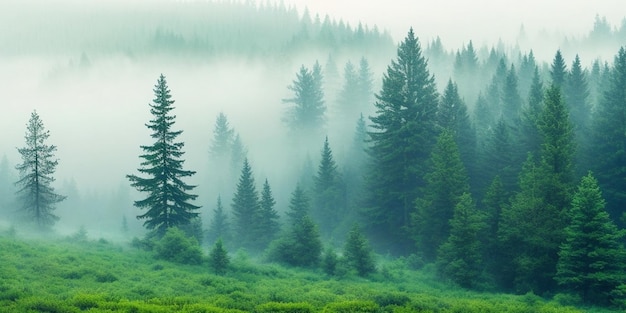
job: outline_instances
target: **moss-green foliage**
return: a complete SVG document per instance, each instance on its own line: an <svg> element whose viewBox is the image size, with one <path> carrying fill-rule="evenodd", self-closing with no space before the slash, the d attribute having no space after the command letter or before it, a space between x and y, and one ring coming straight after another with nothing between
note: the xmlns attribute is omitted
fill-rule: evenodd
<svg viewBox="0 0 626 313"><path fill-rule="evenodd" d="M223 246L222 240L218 239L214 245L209 255L209 264L210 266L216 274L224 274L227 270L230 263L230 259L227 252Z"/></svg>
<svg viewBox="0 0 626 313"><path fill-rule="evenodd" d="M549 302L533 294L519 296L472 292L454 288L439 281L432 266L428 265L419 271L411 270L403 260L381 262L392 281L379 274L372 274L366 279L347 274L340 278L323 275L320 269L300 269L258 264L241 252L233 257L228 272L224 275L215 275L211 268L205 264L194 265L155 261L153 253L102 241L89 241L85 243L69 242L65 240L44 242L28 241L0 236L0 313L9 312L201 312L213 313L278 312L504 312L522 313L539 312L609 312L596 308L577 309L570 305L576 305L576 300L562 295Z"/></svg>
<svg viewBox="0 0 626 313"><path fill-rule="evenodd" d="M183 264L199 264L202 260L202 252L197 242L193 239L186 236L184 232L175 227L173 227L168 229L164 236L156 243L156 257L162 259Z"/></svg>

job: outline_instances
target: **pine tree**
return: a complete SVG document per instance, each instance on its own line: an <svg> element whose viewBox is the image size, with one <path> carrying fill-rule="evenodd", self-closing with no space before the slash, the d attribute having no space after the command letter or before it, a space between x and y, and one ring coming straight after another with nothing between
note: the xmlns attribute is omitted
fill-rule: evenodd
<svg viewBox="0 0 626 313"><path fill-rule="evenodd" d="M300 184L297 184L295 189L292 193L289 206L289 210L287 213L289 220L289 224L293 224L297 223L301 220L306 216L310 215L310 200L305 191L301 188Z"/></svg>
<svg viewBox="0 0 626 313"><path fill-rule="evenodd" d="M207 232L208 238L208 242L214 242L220 238L224 241L228 243L230 240L230 224L228 221L228 217L222 205L221 196L218 196L216 208L213 211L213 217L210 224Z"/></svg>
<svg viewBox="0 0 626 313"><path fill-rule="evenodd" d="M476 208L470 194L463 193L454 208L454 213L453 218L449 221L450 225L450 234L445 243L443 243L439 249L437 263L440 272L443 276L448 278L465 288L474 288L479 282L483 267L482 254L480 238L481 232L485 229L484 217Z"/></svg>
<svg viewBox="0 0 626 313"><path fill-rule="evenodd" d="M231 170L231 174L235 175L240 169L241 165L247 157L247 151L245 147L242 142L240 135L237 133L235 135L232 143L230 160Z"/></svg>
<svg viewBox="0 0 626 313"><path fill-rule="evenodd" d="M52 185L55 180L54 175L58 161L53 154L57 148L55 145L49 145L47 141L50 135L49 131L45 129L42 121L36 111L33 111L27 125L27 130L25 136L26 145L22 148L18 148L18 151L21 155L23 163L16 166L16 168L19 172L19 180L15 183L18 187L17 194L20 204L20 210L24 219L34 224L41 231L49 230L59 218L53 213L55 209L55 205L65 199L65 197L56 193Z"/></svg>
<svg viewBox="0 0 626 313"><path fill-rule="evenodd" d="M239 247L251 250L256 250L258 237L257 228L260 213L259 196L255 186L252 170L247 159L245 159L243 165L232 203L232 210L234 221L234 236Z"/></svg>
<svg viewBox="0 0 626 313"><path fill-rule="evenodd" d="M550 73L553 85L557 86L559 88L564 88L567 76L567 71L566 64L563 58L560 50L557 50L555 56L551 65Z"/></svg>
<svg viewBox="0 0 626 313"><path fill-rule="evenodd" d="M501 269L504 258L498 237L499 231L499 224L502 217L502 213L508 204L509 194L505 189L500 176L495 176L488 188L482 202L482 208L485 213L485 221L486 227L483 240L484 252L483 257L487 271L495 277L501 277Z"/></svg>
<svg viewBox="0 0 626 313"><path fill-rule="evenodd" d="M578 144L580 148L578 149L575 157L578 171L576 173L583 173L590 168L590 161L585 159L591 143L590 131L592 109L589 102L589 92L587 76L581 65L580 59L577 54L567 77L566 87L564 89L565 102L570 112L570 118L573 129L575 140Z"/></svg>
<svg viewBox="0 0 626 313"><path fill-rule="evenodd" d="M220 112L216 120L213 133L213 138L210 145L210 155L217 160L223 160L229 157L231 150L234 138L234 131L229 125L227 117L224 113Z"/></svg>
<svg viewBox="0 0 626 313"><path fill-rule="evenodd" d="M321 68L317 62L312 71L303 65L296 75L296 79L288 88L294 93L293 98L284 99L282 103L292 104L284 121L297 138L302 135L310 133L318 133L324 128L326 120L325 114L326 108L324 101L324 95L322 87L322 80Z"/></svg>
<svg viewBox="0 0 626 313"><path fill-rule="evenodd" d="M623 101L626 97L626 48L622 47L615 58L610 74L608 86L594 116L593 133L593 143L591 157L595 164L594 170L607 201L607 210L614 220L621 216L626 205L626 191L623 187L626 181L626 141L623 136L626 132L626 106Z"/></svg>
<svg viewBox="0 0 626 313"><path fill-rule="evenodd" d="M437 137L437 143L432 153L429 163L431 167L425 178L427 182L423 198L418 199L416 203L417 210L413 217L415 230L419 249L428 260L435 260L437 250L449 235L450 227L449 222L453 215L453 210L463 193L469 192L468 178L464 166L460 159L458 149L450 131L445 130Z"/></svg>
<svg viewBox="0 0 626 313"><path fill-rule="evenodd" d="M486 144L482 158L482 177L486 187L497 174L501 178L505 190L514 190L518 169L515 160L514 144L510 134L509 128L504 120L500 119L494 127Z"/></svg>
<svg viewBox="0 0 626 313"><path fill-rule="evenodd" d="M150 135L156 141L150 146L140 146L145 153L140 156L144 160L138 170L142 174L148 175L148 179L134 175L127 175L131 185L141 192L149 193L146 199L133 202L135 206L141 209L147 209L146 213L138 216L139 219L145 219L144 226L151 230L155 230L158 236L163 236L168 228L185 225L198 215L196 211L199 207L189 202L197 199L197 195L189 194L196 186L189 185L183 182L181 178L193 176L195 171L183 170L183 153L184 142L174 142L183 131L172 131L176 116L171 114L174 102L171 98L170 92L165 77L161 74L154 89L155 98L150 106L150 111L154 118L146 126L154 132Z"/></svg>
<svg viewBox="0 0 626 313"><path fill-rule="evenodd" d="M314 178L314 189L315 191L313 201L314 207L312 212L312 216L319 226L322 234L326 236L331 235L339 223L345 212L345 200L343 182L333 157L333 154L328 141L328 137L326 137L321 154L321 159L316 176Z"/></svg>
<svg viewBox="0 0 626 313"><path fill-rule="evenodd" d="M565 240L560 248L556 277L557 282L569 291L579 295L585 303L603 305L611 304L612 292L626 280L626 254L621 239L624 235L623 231L619 231L604 209L605 203L596 179L590 173L583 177L573 198L571 210L569 214L570 222L565 231Z"/></svg>
<svg viewBox="0 0 626 313"><path fill-rule="evenodd" d="M520 112L522 108L522 100L519 94L518 87L518 80L515 68L512 64L507 74L503 85L501 102L502 104L502 115L506 122L511 126L512 126L518 123Z"/></svg>
<svg viewBox="0 0 626 313"><path fill-rule="evenodd" d="M534 73L528 96L527 104L523 109L521 117L521 121L520 143L522 146L522 150L526 153L531 153L537 157L539 154L541 143L541 136L537 125L543 106L543 97L544 95L543 84L537 67L535 67Z"/></svg>
<svg viewBox="0 0 626 313"><path fill-rule="evenodd" d="M279 217L278 213L275 209L276 202L272 194L271 188L267 179L266 179L263 185L263 188L261 194L261 199L259 205L259 220L257 225L258 231L258 237L257 239L260 245L266 246L273 240L280 229L280 225L278 221Z"/></svg>
<svg viewBox="0 0 626 313"><path fill-rule="evenodd" d="M337 103L339 107L339 121L351 120L357 116L361 111L362 104L358 102L360 97L359 82L359 77L356 69L352 62L347 62L344 68L344 82L340 91Z"/></svg>
<svg viewBox="0 0 626 313"><path fill-rule="evenodd" d="M357 271L357 275L364 277L371 273L375 272L376 268L371 249L366 238L362 233L359 227L355 224L350 231L347 238L344 249L344 257L349 267Z"/></svg>
<svg viewBox="0 0 626 313"><path fill-rule="evenodd" d="M368 60L364 57L362 57L359 62L358 77L358 85L359 95L357 100L358 106L360 109L359 113L368 112L372 105L374 99L373 74L371 71Z"/></svg>
<svg viewBox="0 0 626 313"><path fill-rule="evenodd" d="M215 274L220 275L225 274L228 268L230 263L230 259L228 253L225 249L223 245L222 239L220 237L215 243L209 254L209 265L213 270Z"/></svg>
<svg viewBox="0 0 626 313"><path fill-rule="evenodd" d="M367 179L368 198L364 215L368 229L382 245L395 252L408 251L410 244L404 231L409 225L411 212L420 189L424 184L422 178L426 171L425 163L434 144L437 131L436 126L436 112L438 100L434 78L430 74L418 40L411 29L405 39L398 47L398 58L390 64L383 78L383 86L375 104L377 110L376 115L370 118L372 122L371 129L368 133L371 146L369 150L372 166Z"/></svg>

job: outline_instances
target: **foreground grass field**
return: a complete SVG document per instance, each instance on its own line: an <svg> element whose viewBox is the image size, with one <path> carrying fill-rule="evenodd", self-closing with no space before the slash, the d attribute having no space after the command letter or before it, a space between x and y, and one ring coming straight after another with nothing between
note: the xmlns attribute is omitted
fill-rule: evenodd
<svg viewBox="0 0 626 313"><path fill-rule="evenodd" d="M0 312L605 312L600 309L578 308L563 305L567 298L549 301L531 294L520 296L464 291L439 282L425 271L410 271L402 261L389 262L381 266L382 270L368 279L354 277L330 278L318 271L289 269L277 265L255 264L242 253L233 256L230 271L224 276L214 275L207 265L182 265L156 260L151 253L120 244L110 243L104 240L94 241L75 241L61 239L48 241L19 239L9 236L0 236Z"/></svg>

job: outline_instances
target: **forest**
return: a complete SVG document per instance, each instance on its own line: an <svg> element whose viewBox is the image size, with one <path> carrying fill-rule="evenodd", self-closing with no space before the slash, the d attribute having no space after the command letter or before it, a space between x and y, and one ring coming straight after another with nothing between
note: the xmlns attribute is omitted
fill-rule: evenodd
<svg viewBox="0 0 626 313"><path fill-rule="evenodd" d="M179 2L70 4L48 7L37 1L8 1L0 17L21 27L0 30L0 41L13 43L0 46L0 76L6 99L0 157L0 312L593 312L618 311L626 308L626 82L626 20L615 26L597 14L586 35L567 37L551 52L521 29L517 42L476 45L470 38L458 49L444 46L445 37L422 41L419 29L409 28L403 38L393 38L387 31L361 23L357 25L297 9L282 2ZM90 20L88 30L75 26ZM53 19L37 18L52 13Z"/></svg>

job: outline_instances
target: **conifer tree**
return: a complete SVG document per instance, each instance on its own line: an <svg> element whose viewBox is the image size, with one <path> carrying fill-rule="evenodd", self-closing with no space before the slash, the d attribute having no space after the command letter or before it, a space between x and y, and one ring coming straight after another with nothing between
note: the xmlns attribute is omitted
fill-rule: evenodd
<svg viewBox="0 0 626 313"><path fill-rule="evenodd" d="M528 97L527 105L523 108L521 118L520 144L522 145L522 150L526 153L531 153L537 157L539 154L541 143L541 136L538 127L538 123L539 117L543 108L543 98L544 94L543 85L537 66L535 69Z"/></svg>
<svg viewBox="0 0 626 313"><path fill-rule="evenodd" d="M146 153L140 156L145 160L141 163L142 167L138 169L139 173L147 175L147 178L131 175L127 175L131 185L140 191L149 193L146 199L133 202L135 206L141 209L147 209L146 213L138 216L139 219L145 219L144 226L151 230L155 230L158 236L163 236L168 228L186 225L199 214L195 211L200 207L189 203L197 198L197 195L187 193L197 187L183 183L182 178L194 175L196 171L183 170L183 151L184 143L174 141L183 132L172 130L176 116L171 114L174 102L171 98L170 92L165 77L161 74L154 89L155 98L150 106L150 111L154 118L146 126L154 132L150 135L155 141L153 145L140 147Z"/></svg>
<svg viewBox="0 0 626 313"><path fill-rule="evenodd" d="M215 243L209 254L209 265L213 270L215 274L221 275L225 274L228 268L230 263L230 259L228 253L225 249L223 245L222 239L220 237Z"/></svg>
<svg viewBox="0 0 626 313"><path fill-rule="evenodd" d="M411 29L397 51L398 57L389 66L383 78L383 86L375 102L376 115L370 118L372 123L369 134L371 165L367 182L368 197L364 214L368 229L387 248L395 252L408 251L410 244L404 231L409 225L411 212L420 189L424 184L422 178L426 171L425 163L435 142L436 132L436 112L438 100L434 78L428 71L427 62L423 55L418 40Z"/></svg>
<svg viewBox="0 0 626 313"><path fill-rule="evenodd" d="M496 176L487 189L482 202L482 208L485 213L485 222L486 226L483 243L484 251L483 257L487 271L497 278L501 277L501 266L504 262L504 256L498 239L499 229L499 224L502 217L502 212L508 204L509 194L505 189L500 176Z"/></svg>
<svg viewBox="0 0 626 313"><path fill-rule="evenodd" d="M311 215L320 227L321 233L326 236L330 235L337 226L345 211L345 200L343 182L334 159L332 151L329 144L328 137L326 137L321 154L321 159L316 176L314 178L314 188L315 192L313 200L314 208Z"/></svg>
<svg viewBox="0 0 626 313"><path fill-rule="evenodd" d="M257 226L259 222L260 209L259 202L259 196L255 186L252 170L246 157L244 161L240 176L232 202L232 210L234 221L234 237L238 246L246 249L253 250L257 247L257 241L258 237Z"/></svg>
<svg viewBox="0 0 626 313"><path fill-rule="evenodd" d="M207 231L208 235L209 242L214 242L220 238L224 241L228 243L230 240L230 224L228 221L228 217L222 205L221 196L218 196L216 208L213 211L213 217Z"/></svg>
<svg viewBox="0 0 626 313"><path fill-rule="evenodd" d="M41 231L49 230L59 218L54 213L55 205L65 199L65 196L56 193L52 185L55 180L54 175L58 161L54 155L57 148L55 145L49 145L47 141L50 135L49 131L45 129L42 121L36 111L33 111L27 125L27 130L25 136L26 145L22 148L18 148L18 151L21 155L23 162L15 167L19 172L19 179L16 183L20 212L25 220L33 224Z"/></svg>
<svg viewBox="0 0 626 313"><path fill-rule="evenodd" d="M266 246L273 240L280 229L280 225L278 221L279 217L278 213L275 208L276 202L273 196L271 188L267 179L266 179L263 185L263 188L261 194L261 199L259 205L259 220L257 225L258 231L258 237L257 239L260 245Z"/></svg>
<svg viewBox="0 0 626 313"><path fill-rule="evenodd" d="M607 210L614 220L620 217L626 204L626 191L623 187L626 180L626 159L624 134L626 134L626 106L623 101L626 97L626 48L622 47L616 56L611 70L607 88L594 116L593 135L593 143L591 157L594 162L594 170L604 194L607 204Z"/></svg>
<svg viewBox="0 0 626 313"><path fill-rule="evenodd" d="M626 254L621 239L624 235L623 231L619 231L604 209L605 203L596 179L590 173L583 177L573 198L572 208L569 214L570 222L565 231L565 240L560 248L556 277L557 282L568 290L580 296L585 303L591 304L606 305L610 304L613 292L626 281Z"/></svg>
<svg viewBox="0 0 626 313"><path fill-rule="evenodd" d="M477 210L469 193L463 193L458 199L459 202L455 205L453 218L449 221L450 225L450 234L446 241L441 246L438 253L437 264L440 272L443 276L448 278L465 288L471 288L477 286L483 268L483 264L480 237L485 227L484 216Z"/></svg>
<svg viewBox="0 0 626 313"><path fill-rule="evenodd" d="M358 77L358 83L359 97L357 101L358 105L361 109L361 112L366 112L365 110L371 107L373 100L374 96L373 83L373 77L368 60L364 57L362 57L359 62Z"/></svg>
<svg viewBox="0 0 626 313"><path fill-rule="evenodd" d="M362 233L359 227L355 224L350 231L347 238L344 249L344 257L349 267L357 271L358 276L366 276L371 273L375 272L376 268L371 249L366 238Z"/></svg>
<svg viewBox="0 0 626 313"><path fill-rule="evenodd" d="M417 236L419 249L428 260L435 260L437 249L448 238L450 229L449 221L453 216L454 208L463 193L469 192L468 178L464 167L460 159L458 149L450 131L444 130L438 137L430 159L430 169L425 178L427 182L424 192L424 196L416 201L417 212L414 216L414 225Z"/></svg>
<svg viewBox="0 0 626 313"><path fill-rule="evenodd" d="M295 190L293 191L290 199L289 210L287 213L289 220L289 224L293 224L297 223L306 216L310 214L310 200L305 191L301 188L300 184L297 184Z"/></svg>
<svg viewBox="0 0 626 313"><path fill-rule="evenodd" d="M213 138L210 145L210 155L214 158L218 160L222 160L228 158L230 154L234 138L234 131L229 125L227 117L223 112L220 112L217 117L216 120L213 133Z"/></svg>
<svg viewBox="0 0 626 313"><path fill-rule="evenodd" d="M559 88L563 88L565 86L565 82L567 77L567 71L566 64L563 58L560 50L557 50L550 69L550 73L552 81L552 84Z"/></svg>
<svg viewBox="0 0 626 313"><path fill-rule="evenodd" d="M242 142L240 135L237 133L235 135L232 143L230 160L231 168L231 174L235 175L240 169L242 164L247 157L247 151L245 147Z"/></svg>
<svg viewBox="0 0 626 313"><path fill-rule="evenodd" d="M518 80L515 68L512 64L508 72L507 72L502 91L502 97L501 101L502 105L502 115L506 122L511 126L518 123L519 115L522 108L522 101L518 89Z"/></svg>
<svg viewBox="0 0 626 313"><path fill-rule="evenodd" d="M359 77L356 69L352 62L347 62L344 68L344 82L340 91L338 99L339 112L339 120L341 121L350 120L356 117L361 111L362 104L358 102L360 98L359 81Z"/></svg>
<svg viewBox="0 0 626 313"><path fill-rule="evenodd" d="M308 133L319 133L325 125L326 119L325 115L326 109L321 79L322 77L321 68L317 62L312 71L302 65L296 76L296 78L288 88L293 92L293 98L283 99L283 103L292 104L284 120L287 125L294 135L299 136Z"/></svg>
<svg viewBox="0 0 626 313"><path fill-rule="evenodd" d="M589 91L587 77L581 66L580 58L577 54L569 72L566 85L564 89L564 94L565 102L570 112L570 118L573 129L575 140L578 144L578 148L575 156L578 173L584 172L590 168L589 160L585 160L586 151L588 151L591 139L590 134L591 130L590 128L592 108L589 103Z"/></svg>
<svg viewBox="0 0 626 313"><path fill-rule="evenodd" d="M494 127L486 144L482 158L482 177L486 187L497 174L501 179L505 190L514 190L518 169L515 163L514 145L509 128L504 120L500 119Z"/></svg>

